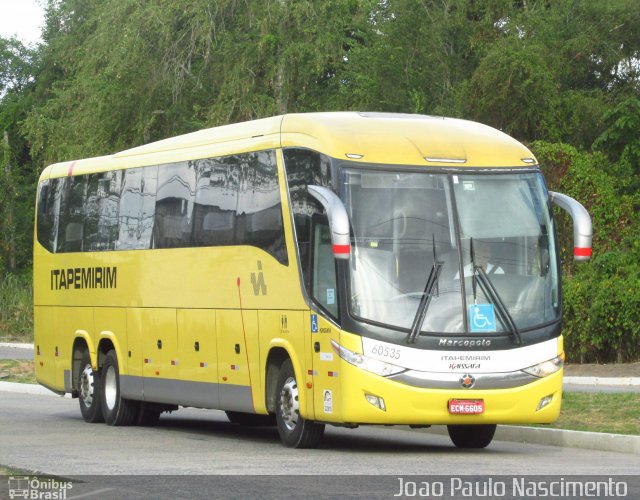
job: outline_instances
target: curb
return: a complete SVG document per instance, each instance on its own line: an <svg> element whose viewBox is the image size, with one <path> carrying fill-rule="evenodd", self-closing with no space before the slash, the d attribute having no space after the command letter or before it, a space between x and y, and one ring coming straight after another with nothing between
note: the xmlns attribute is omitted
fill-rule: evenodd
<svg viewBox="0 0 640 500"><path fill-rule="evenodd" d="M640 436L565 430L505 425L499 425L494 438L498 441L502 441L563 447L595 450L640 455ZM7 392L61 397L43 386L32 384L26 384L7 382L0 382L0 392ZM413 429L408 426L397 426L402 430L412 432L419 432L446 436L448 433L445 426L439 426L423 429ZM70 398L69 393L62 397Z"/></svg>
<svg viewBox="0 0 640 500"><path fill-rule="evenodd" d="M34 349L34 344L26 343L18 343L0 342L0 347L10 348L27 349Z"/></svg>
<svg viewBox="0 0 640 500"><path fill-rule="evenodd" d="M498 425L494 439L499 441L583 449L640 455L640 436L603 433L546 428L506 425ZM449 436L445 426L439 426L423 429L412 429L407 426L403 426L404 430L415 432L419 432Z"/></svg>
<svg viewBox="0 0 640 500"><path fill-rule="evenodd" d="M640 377L604 377L582 376L574 376L566 377L563 378L563 383L567 384L578 385L605 386L640 386Z"/></svg>

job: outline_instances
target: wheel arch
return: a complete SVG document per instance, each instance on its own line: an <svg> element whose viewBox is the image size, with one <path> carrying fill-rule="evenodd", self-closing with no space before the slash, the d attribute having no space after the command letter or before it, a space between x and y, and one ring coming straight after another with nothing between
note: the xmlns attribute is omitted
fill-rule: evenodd
<svg viewBox="0 0 640 500"><path fill-rule="evenodd" d="M283 363L288 359L291 361L298 384L304 384L303 364L301 359L295 355L295 349L287 342L280 342L274 341L270 346L265 365L265 399L266 407L269 413L275 413L276 397L278 374ZM304 390L300 392L300 403L301 408L306 408L306 395Z"/></svg>
<svg viewBox="0 0 640 500"><path fill-rule="evenodd" d="M78 390L77 383L80 372L83 369L81 365L83 352L87 351L89 355L93 370L97 369L97 359L94 344L88 332L83 330L76 331L71 350L71 381L72 397L77 397L77 392Z"/></svg>
<svg viewBox="0 0 640 500"><path fill-rule="evenodd" d="M111 350L115 351L121 375L122 373L123 359L122 354L118 340L113 332L105 331L100 333L97 351L97 363L98 367L101 367L104 361L106 354Z"/></svg>

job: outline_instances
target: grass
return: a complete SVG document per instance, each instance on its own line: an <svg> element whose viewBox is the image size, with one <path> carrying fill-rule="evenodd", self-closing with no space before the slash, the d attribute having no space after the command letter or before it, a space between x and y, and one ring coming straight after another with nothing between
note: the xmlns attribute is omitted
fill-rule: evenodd
<svg viewBox="0 0 640 500"><path fill-rule="evenodd" d="M31 280L31 276L27 273L19 275L9 274L0 275L0 338L6 341L10 341L29 342L33 341L33 298Z"/></svg>
<svg viewBox="0 0 640 500"><path fill-rule="evenodd" d="M640 393L635 392L615 393L598 392L594 393L580 392L564 392L560 418L549 427L562 429L622 434L640 435Z"/></svg>
<svg viewBox="0 0 640 500"><path fill-rule="evenodd" d="M0 362L0 381L11 382L37 384L34 369L34 364L33 360L12 360L2 359Z"/></svg>
<svg viewBox="0 0 640 500"><path fill-rule="evenodd" d="M14 467L8 467L0 465L0 476L5 475L23 476L32 474L31 473L31 472L25 470L13 468Z"/></svg>

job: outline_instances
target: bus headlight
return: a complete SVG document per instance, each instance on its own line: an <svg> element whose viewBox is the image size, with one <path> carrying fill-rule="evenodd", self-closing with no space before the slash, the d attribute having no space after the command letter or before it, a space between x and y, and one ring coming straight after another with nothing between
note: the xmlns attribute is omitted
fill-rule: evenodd
<svg viewBox="0 0 640 500"><path fill-rule="evenodd" d="M381 376L390 376L404 371L407 369L371 358L367 356L350 351L333 340L331 340L332 347L339 356L341 358L347 362L357 367Z"/></svg>
<svg viewBox="0 0 640 500"><path fill-rule="evenodd" d="M558 371L562 368L564 363L563 356L561 355L549 360L545 361L536 365L521 370L534 376L542 378L552 374Z"/></svg>

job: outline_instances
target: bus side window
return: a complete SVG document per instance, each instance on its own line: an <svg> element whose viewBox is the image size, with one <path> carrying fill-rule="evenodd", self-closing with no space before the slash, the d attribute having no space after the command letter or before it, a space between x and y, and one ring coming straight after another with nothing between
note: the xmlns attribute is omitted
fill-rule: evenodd
<svg viewBox="0 0 640 500"><path fill-rule="evenodd" d="M134 168L125 171L121 189L119 213L119 234L116 247L120 250L145 249L150 248L154 221L157 175L157 166Z"/></svg>
<svg viewBox="0 0 640 500"><path fill-rule="evenodd" d="M304 284L309 294L311 294L310 262L311 248L311 218L313 214L323 214L323 208L319 202L307 192L307 185L317 185L327 187L331 187L331 165L328 157L314 151L303 149L292 148L283 150L285 166L293 216L296 240L300 261L300 267L303 273Z"/></svg>
<svg viewBox="0 0 640 500"><path fill-rule="evenodd" d="M86 201L86 211L84 224L83 245L83 251L114 250L118 236L118 214L120 193L123 171L117 170L108 172L92 174L88 176L88 183Z"/></svg>
<svg viewBox="0 0 640 500"><path fill-rule="evenodd" d="M239 167L235 156L220 158L209 158L196 161L196 184L195 203L193 217L193 245L198 246L222 246L235 244L235 235L236 213L238 198Z"/></svg>
<svg viewBox="0 0 640 500"><path fill-rule="evenodd" d="M54 252L54 243L55 239L54 228L54 220L55 206L54 202L55 184L58 179L50 180L46 180L39 184L37 218L37 238L39 243L50 252Z"/></svg>
<svg viewBox="0 0 640 500"><path fill-rule="evenodd" d="M87 176L78 176L64 178L64 186L61 193L61 200L59 213L60 217L58 232L58 239L57 252L78 252L83 250L84 207L87 184Z"/></svg>
<svg viewBox="0 0 640 500"><path fill-rule="evenodd" d="M239 190L236 220L236 243L255 246L269 253L281 263L287 265L288 261L285 243L281 204L275 157L273 150L237 155L241 158L242 174Z"/></svg>
<svg viewBox="0 0 640 500"><path fill-rule="evenodd" d="M158 184L153 233L153 248L165 248L188 247L192 245L191 241L196 179L196 162L190 161L158 166Z"/></svg>

